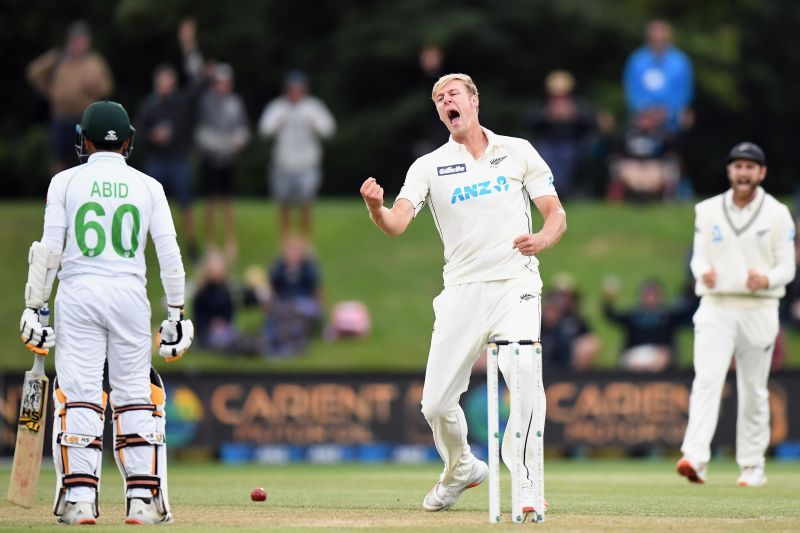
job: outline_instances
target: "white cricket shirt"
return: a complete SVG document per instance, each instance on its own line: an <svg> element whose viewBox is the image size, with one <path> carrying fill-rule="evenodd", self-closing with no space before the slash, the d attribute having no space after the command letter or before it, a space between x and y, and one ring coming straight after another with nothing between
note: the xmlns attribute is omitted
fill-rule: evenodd
<svg viewBox="0 0 800 533"><path fill-rule="evenodd" d="M444 246L445 265L443 270L444 286L534 276L539 280L538 261L534 256L524 256L512 246L515 237L532 232L530 200L542 196L557 196L550 169L529 142L523 139L498 135L482 128L488 139L488 146L481 158L474 159L465 147L452 139L436 150L417 159L408 170L405 182L397 198L411 201L416 215L427 202Z"/></svg>
<svg viewBox="0 0 800 533"><path fill-rule="evenodd" d="M695 233L691 269L697 281L696 292L699 297L705 295L779 299L785 294L785 285L792 281L795 275L795 254L794 250L795 226L788 208L759 187L753 201L741 208L734 204L731 190L696 204ZM749 269L769 277L769 288L755 292L749 291L745 285ZM701 275L712 268L716 271L716 284L712 290L701 282Z"/></svg>
<svg viewBox="0 0 800 533"><path fill-rule="evenodd" d="M58 279L85 274L108 276L135 275L145 282L145 248L148 230L153 238L165 235L177 235L162 185L156 180L129 166L122 155L111 152L98 152L91 155L86 163L61 172L52 178L48 191L44 228L64 229L66 237Z"/></svg>

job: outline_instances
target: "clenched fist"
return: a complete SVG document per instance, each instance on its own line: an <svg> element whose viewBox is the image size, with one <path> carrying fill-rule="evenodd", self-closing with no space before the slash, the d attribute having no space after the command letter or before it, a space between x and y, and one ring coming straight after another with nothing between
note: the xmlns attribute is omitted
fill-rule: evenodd
<svg viewBox="0 0 800 533"><path fill-rule="evenodd" d="M746 285L749 290L753 292L760 290L765 290L769 288L769 278L765 275L763 275L757 272L752 270L748 270L748 276L746 281Z"/></svg>
<svg viewBox="0 0 800 533"><path fill-rule="evenodd" d="M708 288L713 289L716 285L716 279L717 275L715 270L713 268L702 274L701 279L702 283Z"/></svg>
<svg viewBox="0 0 800 533"><path fill-rule="evenodd" d="M383 189L374 178L370 177L361 185L360 192L369 210L372 211L380 209L384 203L384 193Z"/></svg>
<svg viewBox="0 0 800 533"><path fill-rule="evenodd" d="M186 352L192 344L194 333L194 329L192 321L184 318L183 308L168 306L168 316L167 320L162 321L157 338L157 342L159 346L159 354L168 362L172 362L181 358Z"/></svg>
<svg viewBox="0 0 800 533"><path fill-rule="evenodd" d="M535 233L531 234L524 234L517 237L514 241L513 248L518 249L521 254L525 256L532 256L548 248L550 245L540 233Z"/></svg>
<svg viewBox="0 0 800 533"><path fill-rule="evenodd" d="M56 338L54 328L42 324L38 310L29 308L25 308L20 321L20 335L21 339L27 348L38 355L46 355L50 349L54 347Z"/></svg>

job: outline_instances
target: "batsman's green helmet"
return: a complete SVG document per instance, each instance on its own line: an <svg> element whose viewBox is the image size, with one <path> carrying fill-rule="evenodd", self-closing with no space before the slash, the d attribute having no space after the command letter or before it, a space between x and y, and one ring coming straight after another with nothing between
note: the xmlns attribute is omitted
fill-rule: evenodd
<svg viewBox="0 0 800 533"><path fill-rule="evenodd" d="M127 112L121 104L111 101L105 100L92 103L87 107L83 114L81 122L78 126L78 133L94 142L110 144L121 143L131 138L136 131L132 126Z"/></svg>
<svg viewBox="0 0 800 533"><path fill-rule="evenodd" d="M126 141L130 141L122 154L126 159L132 150L135 129L131 124L128 113L122 105L112 101L105 100L95 102L89 105L84 112L80 124L76 125L76 151L81 162L85 162L89 155L84 142L84 138L89 139L97 149L116 148Z"/></svg>

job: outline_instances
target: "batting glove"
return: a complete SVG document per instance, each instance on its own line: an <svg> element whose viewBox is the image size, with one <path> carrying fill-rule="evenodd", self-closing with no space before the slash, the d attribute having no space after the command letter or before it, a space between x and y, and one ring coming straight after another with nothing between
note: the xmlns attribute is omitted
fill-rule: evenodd
<svg viewBox="0 0 800 533"><path fill-rule="evenodd" d="M49 353L49 349L54 347L56 338L54 329L48 326L44 326L40 323L40 319L38 310L26 307L22 314L20 322L20 337L27 348L36 354L41 355L45 355Z"/></svg>
<svg viewBox="0 0 800 533"><path fill-rule="evenodd" d="M168 319L163 321L159 330L158 336L159 354L168 362L172 362L181 358L191 345L194 334L194 328L191 320L185 319L182 307L178 307L168 306Z"/></svg>

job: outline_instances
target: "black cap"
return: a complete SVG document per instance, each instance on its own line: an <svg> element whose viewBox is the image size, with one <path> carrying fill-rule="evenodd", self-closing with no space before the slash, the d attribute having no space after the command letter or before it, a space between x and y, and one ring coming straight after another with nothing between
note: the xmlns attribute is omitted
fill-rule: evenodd
<svg viewBox="0 0 800 533"><path fill-rule="evenodd" d="M741 142L732 148L728 156L728 162L738 159L745 159L753 161L763 166L766 164L765 154L759 146L750 142Z"/></svg>
<svg viewBox="0 0 800 533"><path fill-rule="evenodd" d="M284 76L284 86L295 85L308 85L308 79L306 75L303 71L299 70L292 70L287 72Z"/></svg>
<svg viewBox="0 0 800 533"><path fill-rule="evenodd" d="M114 144L121 143L132 137L135 131L131 125L128 113L122 105L116 102L105 100L92 103L87 107L83 114L78 133L95 142Z"/></svg>

